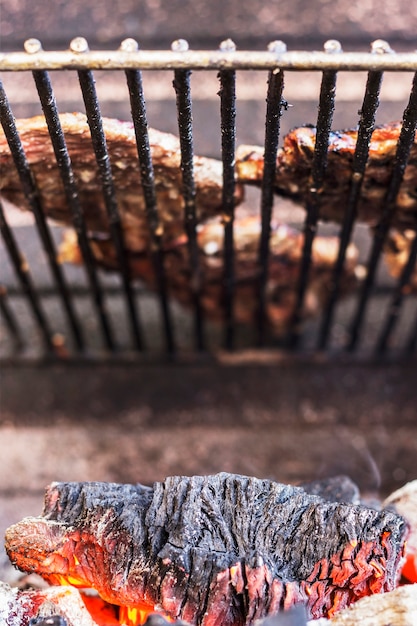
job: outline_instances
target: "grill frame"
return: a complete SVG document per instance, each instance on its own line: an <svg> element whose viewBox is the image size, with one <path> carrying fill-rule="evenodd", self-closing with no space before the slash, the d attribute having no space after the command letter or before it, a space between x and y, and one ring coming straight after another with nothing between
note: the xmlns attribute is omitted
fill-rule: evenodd
<svg viewBox="0 0 417 626"><path fill-rule="evenodd" d="M284 73L288 71L321 72L322 78L317 123L317 139L312 171L313 188L318 190L325 175L327 160L327 149L334 107L337 75L341 71L367 71L368 75L360 121L348 210L339 234L340 244L329 304L324 312L317 344L318 352L326 351L346 251L354 225L362 175L366 164L369 140L375 121L382 78L385 72L414 72L409 103L404 113L403 128L397 147L397 158L387 198L386 208L377 227L367 266L370 270L361 290L358 307L351 326L347 350L357 353L364 314L372 292L376 269L389 228L392 205L401 182L417 123L417 52L395 53L385 41L376 40L369 53L343 52L338 41L327 41L322 52L287 51L282 41L271 42L265 52L238 51L231 40L223 41L218 51L190 51L185 40L174 41L170 51L141 51L134 39L125 40L117 51L90 51L85 39L78 37L72 41L68 51L43 51L39 41L32 39L25 42L25 51L0 54L0 71L12 72L31 71L48 125L72 212L106 349L110 354L117 350L79 205L72 172L48 71L68 70L77 72L92 136L114 243L122 272L122 285L131 324L133 353L143 352L142 332L133 293L104 135L102 131L100 107L94 85L94 70L124 70L128 87L135 130L149 226L152 236L160 306L165 338L165 353L171 357L177 353L164 271L152 162L147 134L146 105L142 84L141 70L172 70L174 75L185 205L185 222L189 243L193 289L195 352L202 353L207 348L200 300L201 284L197 262L195 192L192 167L193 143L190 71L219 71L223 174L223 206L225 217L224 284L225 298L224 348L229 351L234 350L233 295L234 288L233 207L236 100L235 86L237 70L266 70L268 81L265 134L265 170L261 193L262 228L259 247L260 278L258 291L257 348L265 347L265 291L268 273L269 237L273 198L272 184L280 132L280 117L284 105ZM9 131L12 150L21 157L16 161L25 191L35 215L37 227L61 296L74 339L74 354L62 350L62 337L56 336L50 328L22 255L2 210L2 230L14 267L43 335L47 357L73 359L80 355L91 358L86 350L81 328L72 308L69 290L56 259L56 253L19 140L5 92L2 87L2 123ZM306 206L305 237L296 305L286 346L288 353L300 344L300 322L319 211L319 194L312 193ZM390 307L375 347L377 356L385 354L404 299L404 288L416 263L417 249L416 235L408 260L392 294ZM18 352L23 349L18 320L13 318L6 290L1 288L1 310ZM407 357L415 353L417 326L412 329L403 353ZM108 359L104 353L96 357Z"/></svg>

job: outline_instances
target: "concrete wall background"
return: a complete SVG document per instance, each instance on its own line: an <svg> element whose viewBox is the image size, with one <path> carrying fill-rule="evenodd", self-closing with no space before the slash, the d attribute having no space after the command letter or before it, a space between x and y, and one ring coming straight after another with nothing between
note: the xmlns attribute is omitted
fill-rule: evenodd
<svg viewBox="0 0 417 626"><path fill-rule="evenodd" d="M136 37L144 46L167 47L174 38L186 37L194 48L200 45L215 46L225 37L232 37L240 47L246 44L264 48L271 39L283 39L291 45L310 49L329 38L339 38L347 48L354 46L366 46L375 38L384 38L403 46L417 46L417 3L404 0L362 0L358 3L339 0L254 0L249 3L233 0L210 2L206 0L130 0L85 2L81 0L63 1L3 0L1 20L2 44L3 49L19 48L27 37L39 37L46 47L65 47L72 38L79 35L87 37L92 44L99 46L117 46L124 37Z"/></svg>

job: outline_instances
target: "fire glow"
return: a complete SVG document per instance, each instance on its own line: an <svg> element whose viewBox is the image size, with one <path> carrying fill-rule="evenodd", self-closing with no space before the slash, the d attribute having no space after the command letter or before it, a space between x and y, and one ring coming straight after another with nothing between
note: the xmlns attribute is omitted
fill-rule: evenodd
<svg viewBox="0 0 417 626"><path fill-rule="evenodd" d="M174 621L166 614L155 607L144 602L140 603L133 607L111 605L104 600L98 595L92 596L84 592L87 588L85 582L72 576L67 577L59 575L55 575L50 579L57 585L74 587L80 590L83 601L86 607L97 626L112 626L117 623L121 626L140 626L145 623L149 616L156 613L164 617L166 621L170 622ZM118 616L117 621L109 623L110 615L110 611ZM104 612L106 613L104 623L101 617ZM75 556L74 560L78 561Z"/></svg>

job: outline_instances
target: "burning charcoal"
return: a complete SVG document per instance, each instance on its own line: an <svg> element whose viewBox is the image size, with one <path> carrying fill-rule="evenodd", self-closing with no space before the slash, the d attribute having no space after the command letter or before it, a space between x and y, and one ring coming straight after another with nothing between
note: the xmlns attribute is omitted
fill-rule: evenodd
<svg viewBox="0 0 417 626"><path fill-rule="evenodd" d="M417 479L408 483L403 487L392 494L383 502L384 507L393 509L399 514L403 516L409 525L409 533L405 548L405 554L406 560L402 570L402 575L411 582L417 583Z"/></svg>
<svg viewBox="0 0 417 626"><path fill-rule="evenodd" d="M416 626L417 622L417 585L405 585L385 594L379 594L371 597L363 598L349 608L341 611L330 619L309 622L307 626Z"/></svg>
<svg viewBox="0 0 417 626"><path fill-rule="evenodd" d="M71 586L52 587L40 590L20 590L0 582L0 626L118 626L118 622L114 608L102 605L94 611L94 616L90 613L79 591Z"/></svg>
<svg viewBox="0 0 417 626"><path fill-rule="evenodd" d="M320 496L325 500L332 502L343 502L355 504L360 504L360 494L358 486L348 477L343 475L337 476L313 481L300 485L307 493Z"/></svg>
<svg viewBox="0 0 417 626"><path fill-rule="evenodd" d="M6 530L6 549L12 562L23 571L35 571L51 583L69 583L96 589L103 600L139 611L146 609L201 626L243 626L303 602L310 617L327 616L366 595L393 589L398 579L406 529L405 521L392 511L379 511L359 505L330 502L296 487L244 476L222 473L213 476L171 477L150 487L99 483L53 483L46 491L44 510L41 517L26 519Z"/></svg>

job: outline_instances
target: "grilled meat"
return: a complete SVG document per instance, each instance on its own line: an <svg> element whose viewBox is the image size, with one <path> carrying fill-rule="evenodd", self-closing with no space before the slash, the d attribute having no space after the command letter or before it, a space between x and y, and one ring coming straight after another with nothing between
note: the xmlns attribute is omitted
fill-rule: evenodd
<svg viewBox="0 0 417 626"><path fill-rule="evenodd" d="M12 562L24 571L34 571L52 583L68 583L95 588L104 600L128 607L152 605L173 619L180 618L197 626L242 626L303 601L312 617L329 615L367 594L392 590L397 581L406 530L405 521L397 514L347 503L331 502L307 493L301 488L243 476L222 473L213 476L171 477L150 487L99 483L54 483L47 489L43 514L37 518L27 518L6 530L6 549Z"/></svg>
<svg viewBox="0 0 417 626"><path fill-rule="evenodd" d="M391 230L384 247L384 259L388 268L389 273L396 279L400 278L406 264L407 264L416 233L410 230L400 232L396 230ZM408 286L404 289L407 292L417 293L417 265L412 273Z"/></svg>
<svg viewBox="0 0 417 626"><path fill-rule="evenodd" d="M380 217L394 162L401 124L393 123L375 129L370 143L368 160L364 175L358 207L358 219L371 225L375 225ZM284 139L284 145L278 152L276 165L275 188L276 193L304 203L308 198L311 186L311 174L316 134L316 128L307 126L294 129ZM324 184L320 192L320 218L327 220L342 222L346 210L352 173L353 157L357 139L357 130L331 131L328 152L328 162ZM413 145L397 199L393 224L399 228L417 228L417 132L416 139ZM237 151L236 167L238 180L243 183L261 184L263 173L263 160L264 148L255 146L240 146Z"/></svg>
<svg viewBox="0 0 417 626"><path fill-rule="evenodd" d="M103 123L127 249L134 251L143 251L149 246L149 234L134 129L132 123L104 118ZM108 234L109 228L101 184L86 117L79 113L61 115L60 119L70 156L87 229L98 236ZM41 115L33 118L18 120L17 126L25 152L40 193L41 204L47 216L68 225L73 224L45 120ZM173 135L149 129L149 139L154 171L159 219L165 239L183 232L184 204L180 163L181 157L179 140ZM222 195L222 165L220 161L202 157L194 157L194 169L196 189L197 219L201 221L221 213ZM23 209L29 209L4 133L0 130L0 164L2 172L0 191L10 202ZM242 189L238 186L236 192L236 203L241 199Z"/></svg>
<svg viewBox="0 0 417 626"><path fill-rule="evenodd" d="M281 335L286 331L294 309L304 238L303 234L287 225L274 223L271 230L269 272L266 288L266 315L268 324L275 335ZM234 224L235 252L235 285L234 316L238 323L253 324L257 313L257 289L259 276L258 255L259 238L261 229L259 217L238 217ZM223 254L224 226L219 222L213 221L199 227L198 234L201 292L202 306L208 318L220 321L223 317ZM317 315L327 299L333 266L337 257L338 241L336 237L317 236L313 244L311 273L305 300L304 317ZM172 240L165 247L165 265L168 288L172 297L186 307L193 305L192 281L187 240L184 235ZM150 288L156 288L156 282L150 255L129 254L132 275L143 280ZM96 240L91 243L97 262L105 268L117 270L117 261L114 247L110 241ZM341 285L342 294L352 289L355 283L355 270L358 255L356 247L352 244L348 247ZM61 246L61 261L79 262L81 259L74 235L69 233Z"/></svg>

